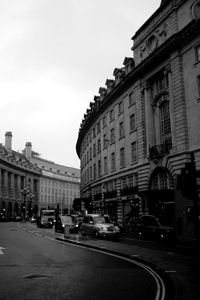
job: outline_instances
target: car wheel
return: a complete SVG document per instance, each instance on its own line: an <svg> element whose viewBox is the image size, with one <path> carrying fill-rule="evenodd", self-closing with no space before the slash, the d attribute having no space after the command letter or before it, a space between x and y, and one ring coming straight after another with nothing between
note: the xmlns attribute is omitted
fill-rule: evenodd
<svg viewBox="0 0 200 300"><path fill-rule="evenodd" d="M86 236L86 235L84 230L81 230L81 234L82 236Z"/></svg>

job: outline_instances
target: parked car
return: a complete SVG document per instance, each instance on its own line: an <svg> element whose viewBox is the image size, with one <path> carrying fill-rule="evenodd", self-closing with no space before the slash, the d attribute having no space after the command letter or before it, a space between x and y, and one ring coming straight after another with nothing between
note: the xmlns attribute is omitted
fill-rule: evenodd
<svg viewBox="0 0 200 300"><path fill-rule="evenodd" d="M77 233L78 231L78 222L77 224L76 220L74 216L60 216L56 218L55 223L55 232L59 232L64 233L64 229L66 225L69 225L69 233Z"/></svg>
<svg viewBox="0 0 200 300"><path fill-rule="evenodd" d="M105 217L101 215L97 214L89 214L84 217L80 230L82 235L83 236L88 235L98 237L104 237L115 238L119 238L120 234L120 229L118 225L113 224L107 216Z"/></svg>
<svg viewBox="0 0 200 300"><path fill-rule="evenodd" d="M138 222L135 227L135 231L138 238L145 238L153 240L162 241L173 241L175 236L174 228L162 225L156 217L152 215L144 215L139 218Z"/></svg>
<svg viewBox="0 0 200 300"><path fill-rule="evenodd" d="M52 228L53 226L53 222L51 218L48 218L48 216L42 216L44 217L39 217L37 221L37 226L40 228Z"/></svg>

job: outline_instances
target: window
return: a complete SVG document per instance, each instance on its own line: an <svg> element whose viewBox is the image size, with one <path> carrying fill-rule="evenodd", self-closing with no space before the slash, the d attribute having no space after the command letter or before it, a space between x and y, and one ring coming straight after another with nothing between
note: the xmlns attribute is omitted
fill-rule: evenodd
<svg viewBox="0 0 200 300"><path fill-rule="evenodd" d="M98 177L102 176L101 175L101 160L98 160Z"/></svg>
<svg viewBox="0 0 200 300"><path fill-rule="evenodd" d="M122 148L120 150L120 166L121 168L125 166L125 150L126 149Z"/></svg>
<svg viewBox="0 0 200 300"><path fill-rule="evenodd" d="M106 137L106 134L104 134L103 139L103 147L104 149L107 148L107 144L108 140Z"/></svg>
<svg viewBox="0 0 200 300"><path fill-rule="evenodd" d="M136 146L136 142L133 142L131 145L131 163L135 163L137 160Z"/></svg>
<svg viewBox="0 0 200 300"><path fill-rule="evenodd" d="M90 150L90 161L92 158L92 149L91 146L89 152Z"/></svg>
<svg viewBox="0 0 200 300"><path fill-rule="evenodd" d="M198 92L198 98L200 98L200 74L197 78L197 82Z"/></svg>
<svg viewBox="0 0 200 300"><path fill-rule="evenodd" d="M134 92L131 92L129 95L129 106L133 106L131 105L135 104L135 96Z"/></svg>
<svg viewBox="0 0 200 300"><path fill-rule="evenodd" d="M115 171L116 166L115 163L115 153L114 151L111 155L111 171Z"/></svg>
<svg viewBox="0 0 200 300"><path fill-rule="evenodd" d="M161 73L160 74L156 80L156 92L158 93L168 88L169 84L168 79L168 74L163 72Z"/></svg>
<svg viewBox="0 0 200 300"><path fill-rule="evenodd" d="M97 145L98 149L98 153L102 152L101 151L101 141L102 140L98 139L98 147Z"/></svg>
<svg viewBox="0 0 200 300"><path fill-rule="evenodd" d="M119 114L123 113L124 110L123 105L123 101L121 101L120 103L119 101L118 108Z"/></svg>
<svg viewBox="0 0 200 300"><path fill-rule="evenodd" d="M130 117L130 131L131 131L135 130L136 126L135 118L135 114L132 114Z"/></svg>
<svg viewBox="0 0 200 300"><path fill-rule="evenodd" d="M100 122L98 122L97 125L97 133L100 133L101 129L100 126Z"/></svg>
<svg viewBox="0 0 200 300"><path fill-rule="evenodd" d="M200 61L200 45L198 45L195 49L196 62Z"/></svg>
<svg viewBox="0 0 200 300"><path fill-rule="evenodd" d="M107 123L106 122L106 116L104 116L103 119L103 127L106 127Z"/></svg>
<svg viewBox="0 0 200 300"><path fill-rule="evenodd" d="M132 188L133 186L133 175L129 175L127 179L128 179L128 187Z"/></svg>
<svg viewBox="0 0 200 300"><path fill-rule="evenodd" d="M121 189L125 189L127 186L126 177L122 177L121 180L120 185L121 183Z"/></svg>
<svg viewBox="0 0 200 300"><path fill-rule="evenodd" d="M114 112L113 108L110 112L110 121L113 121L114 119Z"/></svg>
<svg viewBox="0 0 200 300"><path fill-rule="evenodd" d="M111 144L115 143L115 132L113 127L110 132L110 138Z"/></svg>
<svg viewBox="0 0 200 300"><path fill-rule="evenodd" d="M171 132L170 117L169 106L169 102L167 101L163 101L165 102L162 102L159 108L160 108L160 125L161 139L161 143L164 144L171 144Z"/></svg>
<svg viewBox="0 0 200 300"><path fill-rule="evenodd" d="M124 125L123 120L121 123L120 121L119 128L119 138L125 137L124 136Z"/></svg>
<svg viewBox="0 0 200 300"><path fill-rule="evenodd" d="M97 156L96 155L96 144L93 144L93 157Z"/></svg>
<svg viewBox="0 0 200 300"><path fill-rule="evenodd" d="M107 174L108 170L108 162L107 157L104 157L104 174Z"/></svg>
<svg viewBox="0 0 200 300"><path fill-rule="evenodd" d="M93 170L94 174L93 178L96 179L96 164L94 164L94 166Z"/></svg>

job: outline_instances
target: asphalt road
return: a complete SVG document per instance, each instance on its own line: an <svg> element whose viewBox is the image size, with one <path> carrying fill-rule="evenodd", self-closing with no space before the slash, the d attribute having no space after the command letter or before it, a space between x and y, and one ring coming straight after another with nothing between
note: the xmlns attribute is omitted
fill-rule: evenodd
<svg viewBox="0 0 200 300"><path fill-rule="evenodd" d="M103 299L107 300L118 299L155 299L156 291L156 285L155 278L144 269L132 263L120 259L116 257L100 253L85 249L56 240L52 234L52 230L35 228L31 231L23 230L19 223L0 223L0 247L1 251L0 260L0 299L4 300L43 299L71 299L69 300L88 299L94 300Z"/></svg>

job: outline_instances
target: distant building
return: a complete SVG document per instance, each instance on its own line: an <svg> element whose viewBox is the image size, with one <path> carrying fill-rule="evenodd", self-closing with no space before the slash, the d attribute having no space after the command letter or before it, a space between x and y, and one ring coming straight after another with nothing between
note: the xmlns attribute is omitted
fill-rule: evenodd
<svg viewBox="0 0 200 300"><path fill-rule="evenodd" d="M113 74L115 79L107 79L105 83L106 87L101 87L98 94L90 104L81 123L76 147L77 153L81 161L81 198L83 202L92 204L90 208L94 211L102 210L111 214L126 226L130 225L132 219L137 218L140 214L147 213L156 215L162 223L172 226L176 229L177 239L184 241L191 241L200 235L198 230L200 217L199 207L200 203L200 78L200 1L188 0L180 0L168 1L161 1L160 6L153 14L138 30L133 37L133 57L124 59L123 67L115 68Z"/></svg>
<svg viewBox="0 0 200 300"><path fill-rule="evenodd" d="M41 171L38 166L31 162L22 154L13 150L12 149L12 132L6 132L5 137L5 145L0 144L0 220L13 220L16 216L20 216L25 218L26 216L30 217L38 214L39 204L39 184L41 173Z"/></svg>
<svg viewBox="0 0 200 300"><path fill-rule="evenodd" d="M66 212L70 213L73 204L73 200L80 197L80 170L76 168L60 165L53 162L40 157L38 153L32 151L32 146L30 142L27 142L24 152L25 156L29 161L38 166L41 170L42 175L40 179L40 190L39 209L55 209L59 207L60 212Z"/></svg>

